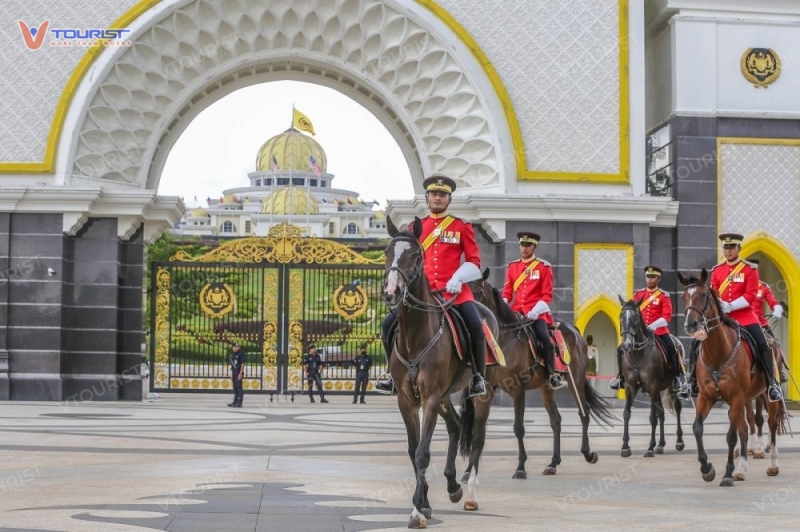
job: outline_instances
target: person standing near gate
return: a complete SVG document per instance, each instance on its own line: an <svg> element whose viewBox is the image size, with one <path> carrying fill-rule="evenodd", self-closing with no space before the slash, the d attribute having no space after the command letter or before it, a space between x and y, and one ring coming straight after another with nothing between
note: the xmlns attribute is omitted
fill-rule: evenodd
<svg viewBox="0 0 800 532"><path fill-rule="evenodd" d="M307 381L310 400L311 404L316 402L313 396L313 385L316 383L322 403L328 403L324 396L321 379L321 371L323 368L323 362L314 344L309 345L309 353L303 357L303 364Z"/></svg>
<svg viewBox="0 0 800 532"><path fill-rule="evenodd" d="M232 403L228 404L229 407L242 407L243 397L243 381L246 357L245 353L240 347L238 343L234 342L232 347L232 351L229 356L229 361L231 369L231 375L234 394L234 399Z"/></svg>
<svg viewBox="0 0 800 532"><path fill-rule="evenodd" d="M369 373L372 363L371 358L367 356L367 345L362 343L359 354L354 360L356 371L355 387L354 391L353 404L356 404L359 393L361 394L360 403L365 405L365 394L369 378Z"/></svg>

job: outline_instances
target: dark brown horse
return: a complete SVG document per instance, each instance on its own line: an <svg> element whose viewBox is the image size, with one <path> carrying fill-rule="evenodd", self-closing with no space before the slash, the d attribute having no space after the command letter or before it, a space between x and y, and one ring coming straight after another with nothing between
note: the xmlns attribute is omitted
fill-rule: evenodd
<svg viewBox="0 0 800 532"><path fill-rule="evenodd" d="M629 446L629 425L632 404L640 389L650 396L650 411L651 437L648 449L643 457L653 457L657 454L663 454L666 443L664 429L665 417L664 398L669 409L675 412L677 420L677 434L676 449L681 452L685 447L680 417L682 405L672 388L673 376L658 346L656 337L645 325L638 303L632 300L626 301L618 296L622 307L620 313L620 325L622 336L621 351L622 371L624 375L626 401L623 415L624 427L621 456L630 457L632 452ZM656 447L656 426L660 425L660 439ZM678 342L677 346L679 358L683 358L683 347Z"/></svg>
<svg viewBox="0 0 800 532"><path fill-rule="evenodd" d="M486 426L491 402L470 400L462 391L462 410L460 418L452 404L450 394L465 387L471 381L471 373L457 355L453 337L445 322L442 306L437 302L423 271L423 249L419 241L422 224L417 217L412 225L414 232L400 232L387 217L387 228L392 240L387 248L383 290L384 299L389 306L397 307L399 328L388 368L398 392L398 405L406 427L409 445L408 452L416 473L416 486L409 528L425 528L431 515L426 474L430 461L430 445L439 414L446 423L449 441L444 473L451 502L459 502L464 493L456 477L455 459L457 450L468 456L472 467L468 484L468 497L464 504L464 510L477 510L477 483L478 465L485 440ZM492 331L497 335L497 322L489 310L478 303L479 310ZM491 379L492 369L487 372L487 378ZM420 408L422 408L422 423L420 427Z"/></svg>
<svg viewBox="0 0 800 532"><path fill-rule="evenodd" d="M487 281L489 270L485 269L482 281L468 283L476 299L485 305L496 315L500 328L498 341L505 356L506 367L497 366L489 379L490 389L486 396L480 397L481 401L491 401L497 389L503 390L512 398L514 409L514 433L518 441L518 464L512 478L517 479L527 478L525 463L527 459L524 443L525 428L524 423L525 391L539 388L544 406L548 414L553 435L553 453L550 464L543 470L542 475L554 475L561 462L561 417L555 401L555 391L547 385L544 367L534 365L534 357L522 327L524 325L503 300L500 292ZM598 459L597 454L590 449L588 429L590 415L597 421L609 425L613 417L609 404L593 390L586 377L588 345L573 326L560 321L559 328L569 348L571 357L569 366L574 379L568 378L569 389L578 407L583 431L581 451L588 463L595 464Z"/></svg>
<svg viewBox="0 0 800 532"><path fill-rule="evenodd" d="M740 327L736 322L721 311L719 298L715 291L706 284L708 273L704 268L699 278L693 277L688 279L679 273L677 278L685 288L682 295L685 312L684 328L688 335L702 342L697 359L695 373L699 391L693 428L697 443L701 474L705 481L710 482L715 478L715 471L705 451L703 443L703 424L714 404L721 399L729 405L728 456L725 473L720 486L733 486L735 480L744 480L747 468L747 453L748 433L745 421L745 401L764 395L767 387L763 372L755 369L748 353ZM771 453L767 474L772 477L779 473L777 444L776 439L778 431L783 429L786 413L782 402L768 403ZM734 474L734 450L737 440L737 431L741 445L738 471Z"/></svg>

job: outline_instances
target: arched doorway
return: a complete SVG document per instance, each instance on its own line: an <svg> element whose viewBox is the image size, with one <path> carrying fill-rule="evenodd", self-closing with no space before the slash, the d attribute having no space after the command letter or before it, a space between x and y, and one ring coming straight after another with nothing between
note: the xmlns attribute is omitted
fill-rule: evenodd
<svg viewBox="0 0 800 532"><path fill-rule="evenodd" d="M617 372L616 349L620 342L619 331L619 305L614 303L608 296L599 296L589 301L578 310L576 322L576 326L585 338L592 335L593 345L598 349L598 354L595 364L595 377L589 379L593 387L600 395L608 397L617 397L616 393L608 388L609 381Z"/></svg>
<svg viewBox="0 0 800 532"><path fill-rule="evenodd" d="M789 308L788 317L779 321L773 329L776 335L780 338L792 372L796 377L800 368L800 355L797 351L797 328L800 324L800 320L796 314L800 306L800 291L795 287L800 286L800 266L792 253L778 241L765 233L761 232L747 236L742 247L742 256L748 258L755 258L760 261L759 270L759 275L762 280L769 284L777 300L787 302ZM787 391L789 400L800 400L800 396L795 388L790 381Z"/></svg>

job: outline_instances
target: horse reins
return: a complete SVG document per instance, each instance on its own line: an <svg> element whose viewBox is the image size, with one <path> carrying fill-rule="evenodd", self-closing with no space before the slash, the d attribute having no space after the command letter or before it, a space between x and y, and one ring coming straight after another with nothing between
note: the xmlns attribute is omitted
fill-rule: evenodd
<svg viewBox="0 0 800 532"><path fill-rule="evenodd" d="M686 307L686 312L685 316L688 318L689 311L694 310L702 317L701 325L709 332L723 324L721 315L710 319L706 317L705 313L708 308L710 302L714 297L709 286L705 284L694 283L686 286L686 289L694 287L702 287L706 290L705 294L706 300L702 310L692 305ZM710 326L707 324L714 321L718 321L717 325Z"/></svg>

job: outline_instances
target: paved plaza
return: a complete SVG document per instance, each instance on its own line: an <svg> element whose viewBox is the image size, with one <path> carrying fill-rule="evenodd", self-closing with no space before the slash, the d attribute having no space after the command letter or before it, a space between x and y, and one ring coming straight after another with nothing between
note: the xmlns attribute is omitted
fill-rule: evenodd
<svg viewBox="0 0 800 532"><path fill-rule="evenodd" d="M7 403L2 410L0 455L0 530L105 531L163 530L174 531L373 531L405 528L410 510L413 481L402 423L393 398L368 396L366 405L353 405L350 397L332 396L330 404L309 404L305 395L292 402L269 402L269 396L246 396L244 409L227 408L228 396L175 394L140 403ZM704 530L796 530L800 517L800 441L782 438L779 477L766 477L767 460L751 460L747 480L727 489L718 486L724 466L725 409L715 409L707 425L707 447L718 474L715 481L707 484L700 479L690 426L686 425L686 451L675 452L674 418L669 418L667 454L653 458L642 458L648 439L647 412L641 404L632 417L632 458L620 458L622 423L610 430L592 424L591 444L601 457L596 465L587 464L578 452L580 444L577 411L563 408L564 459L556 477L539 475L549 460L551 444L549 423L542 409L527 411L528 480L511 480L517 453L511 425L513 411L506 407L496 407L491 414L488 440L481 465L478 512L468 513L448 501L443 475L445 444L443 423L439 424L433 446L430 498L434 511L428 527L439 530Z"/></svg>

